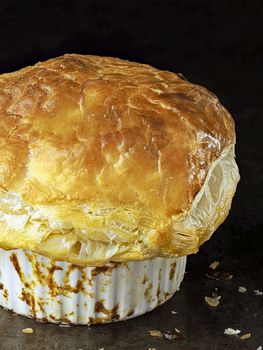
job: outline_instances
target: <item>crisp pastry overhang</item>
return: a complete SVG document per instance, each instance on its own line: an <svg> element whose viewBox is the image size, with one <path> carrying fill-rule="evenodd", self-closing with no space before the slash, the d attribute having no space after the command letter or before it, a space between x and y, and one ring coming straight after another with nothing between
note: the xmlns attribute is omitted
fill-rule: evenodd
<svg viewBox="0 0 263 350"><path fill-rule="evenodd" d="M181 256L196 252L201 244L208 239L228 214L239 177L239 172L235 161L234 144L224 149L221 155L211 165L204 183L201 189L196 196L189 211L179 215L164 219L164 217L153 211L146 208L118 207L96 207L91 203L85 203L77 205L68 204L50 205L31 205L22 200L20 194L3 190L0 193L0 246L6 249L20 248L33 250L41 254L49 256L56 260L67 260L79 265L100 265L110 261L142 260L159 256Z"/></svg>

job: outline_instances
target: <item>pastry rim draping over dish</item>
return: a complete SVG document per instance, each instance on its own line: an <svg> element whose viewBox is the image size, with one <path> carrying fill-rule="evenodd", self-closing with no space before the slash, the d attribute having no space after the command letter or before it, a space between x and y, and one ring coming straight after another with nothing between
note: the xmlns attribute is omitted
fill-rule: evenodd
<svg viewBox="0 0 263 350"><path fill-rule="evenodd" d="M66 55L11 73L0 75L0 247L7 249L16 248L28 249L58 260L65 260L80 265L102 265L110 261L124 261L150 259L158 256L173 257L186 255L196 252L201 244L206 241L227 216L240 177L234 156L235 134L233 119L215 96L204 88L190 83L177 74L159 70L149 66L108 57L73 55Z"/></svg>

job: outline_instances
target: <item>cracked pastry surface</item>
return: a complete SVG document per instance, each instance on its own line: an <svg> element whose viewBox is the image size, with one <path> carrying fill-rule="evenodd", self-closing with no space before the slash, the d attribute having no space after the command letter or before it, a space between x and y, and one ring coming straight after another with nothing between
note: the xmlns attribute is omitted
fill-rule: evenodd
<svg viewBox="0 0 263 350"><path fill-rule="evenodd" d="M234 157L235 133L233 119L214 95L201 86L192 84L174 73L158 70L150 66L107 57L73 55L59 57L13 73L0 74L0 247L7 249L18 248L30 249L58 260L65 260L81 265L100 265L110 261L122 261L152 258L158 256L171 256L186 255L197 251L199 246L208 239L228 214L239 177L238 169Z"/></svg>

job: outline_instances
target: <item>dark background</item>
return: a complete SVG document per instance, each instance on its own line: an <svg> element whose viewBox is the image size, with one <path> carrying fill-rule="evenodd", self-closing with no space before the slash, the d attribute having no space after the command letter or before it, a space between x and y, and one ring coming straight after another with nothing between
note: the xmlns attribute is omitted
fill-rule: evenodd
<svg viewBox="0 0 263 350"><path fill-rule="evenodd" d="M262 211L263 169L263 124L262 119L263 81L263 1L193 1L152 0L128 1L83 1L47 0L25 1L12 1L0 0L0 73L8 72L66 53L77 53L115 56L126 59L150 64L158 68L182 73L191 81L203 85L215 93L232 114L236 122L237 140L237 159L242 178L229 217L213 236L211 240L202 247L199 254L189 257L186 277L180 292L170 301L152 313L133 320L116 324L89 328L82 327L60 328L55 325L40 325L0 309L0 349L101 349L146 349L151 346L160 349L204 350L237 349L257 349L263 342L263 296L254 296L253 289L263 290L263 215ZM181 329L187 339L169 342L162 339L150 337L147 332L151 329L169 330L175 327ZM208 265L215 260L221 261L220 270L234 273L231 281L215 281L207 279ZM203 300L217 286L222 297L220 306L216 309L209 308ZM225 327L237 328L252 334L249 340L244 341L223 334ZM34 335L21 335L21 328L34 327ZM240 295L237 290L239 285L245 286L249 292ZM170 310L178 310L178 315L171 315Z"/></svg>

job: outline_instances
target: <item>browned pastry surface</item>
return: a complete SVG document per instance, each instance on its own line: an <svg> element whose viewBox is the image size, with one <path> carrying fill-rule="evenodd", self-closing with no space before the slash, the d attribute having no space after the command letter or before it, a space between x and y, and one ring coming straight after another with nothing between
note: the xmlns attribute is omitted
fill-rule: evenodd
<svg viewBox="0 0 263 350"><path fill-rule="evenodd" d="M150 66L107 57L75 55L65 55L16 72L0 75L0 185L2 189L0 196L0 207L3 213L0 217L0 246L7 248L28 248L47 255L81 264L96 264L111 260L143 259L158 256L184 255L196 251L201 243L206 240L227 215L238 179L238 172L234 159L233 147L235 142L234 122L215 96L204 88L190 83L174 73L158 70ZM188 225L185 221L193 208L194 200L203 188L211 166L221 158L227 160L221 178L225 194L216 204L212 220L203 224ZM15 227L12 215L17 217L26 216L24 226ZM31 222L41 222L37 228Z"/></svg>

